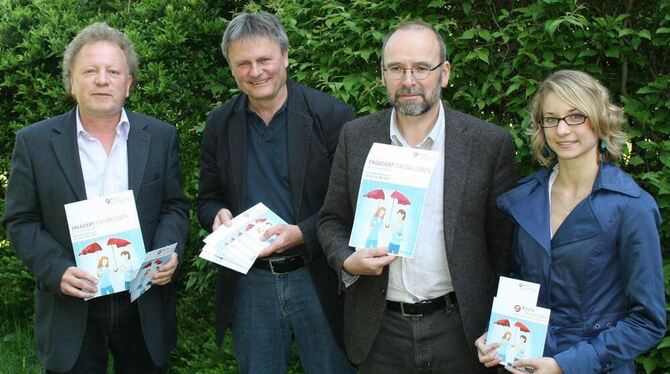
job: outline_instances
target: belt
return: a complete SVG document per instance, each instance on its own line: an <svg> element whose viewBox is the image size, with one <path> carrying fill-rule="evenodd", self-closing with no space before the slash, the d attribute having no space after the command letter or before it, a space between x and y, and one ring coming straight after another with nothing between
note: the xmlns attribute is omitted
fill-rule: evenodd
<svg viewBox="0 0 670 374"><path fill-rule="evenodd" d="M298 269L304 266L305 263L302 257L298 255L294 256L288 257L283 257L264 259L260 259L256 260L252 266L255 268L272 272L272 274L282 274L290 272Z"/></svg>
<svg viewBox="0 0 670 374"><path fill-rule="evenodd" d="M406 303L387 300L387 309L397 312L400 312L403 316L410 317L419 317L430 314L438 310L442 310L447 308L447 306L456 307L457 303L455 292L452 292L440 297L416 303Z"/></svg>

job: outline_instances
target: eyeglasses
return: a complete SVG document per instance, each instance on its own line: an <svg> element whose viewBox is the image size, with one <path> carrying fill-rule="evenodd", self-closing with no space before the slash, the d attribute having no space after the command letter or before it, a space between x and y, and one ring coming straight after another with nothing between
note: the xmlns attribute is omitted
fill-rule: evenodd
<svg viewBox="0 0 670 374"><path fill-rule="evenodd" d="M424 65L419 65L408 68L398 65L382 68L386 73L388 78L394 80L399 80L404 78L405 72L409 70L414 79L419 80L424 80L429 76L431 72L435 70L445 62L441 62L432 68Z"/></svg>
<svg viewBox="0 0 670 374"><path fill-rule="evenodd" d="M571 114L567 116L563 117L542 117L540 124L542 128L550 128L557 127L560 122L563 121L570 126L575 126L580 125L584 123L588 117L582 114L575 113L577 114Z"/></svg>

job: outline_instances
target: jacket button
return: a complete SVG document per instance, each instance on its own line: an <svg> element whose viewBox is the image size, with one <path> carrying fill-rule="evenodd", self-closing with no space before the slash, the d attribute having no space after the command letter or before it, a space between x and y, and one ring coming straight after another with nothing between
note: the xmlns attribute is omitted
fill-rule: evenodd
<svg viewBox="0 0 670 374"><path fill-rule="evenodd" d="M596 324L594 327L594 329L599 330L601 326L599 325L601 324Z"/></svg>
<svg viewBox="0 0 670 374"><path fill-rule="evenodd" d="M612 326L611 322L609 322L605 325L609 328L613 327Z"/></svg>

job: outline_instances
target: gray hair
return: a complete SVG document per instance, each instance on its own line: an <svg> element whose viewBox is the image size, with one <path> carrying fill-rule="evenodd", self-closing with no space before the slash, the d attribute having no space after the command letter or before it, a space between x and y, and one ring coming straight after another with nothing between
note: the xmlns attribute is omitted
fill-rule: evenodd
<svg viewBox="0 0 670 374"><path fill-rule="evenodd" d="M245 12L241 13L231 20L223 35L221 47L224 58L228 61L228 49L231 43L258 37L268 38L279 46L283 55L287 53L289 46L288 37L285 30L275 15L262 11L255 13L249 13Z"/></svg>
<svg viewBox="0 0 670 374"><path fill-rule="evenodd" d="M382 49L382 63L384 59L384 54L387 43L392 36L397 32L402 30L421 31L427 30L432 32L435 36L438 42L440 50L440 56L441 62L448 61L448 57L444 40L439 33L433 26L426 22L418 19L399 24L387 35L383 42Z"/></svg>
<svg viewBox="0 0 670 374"><path fill-rule="evenodd" d="M76 57L82 48L86 45L101 41L109 42L116 45L124 52L126 60L129 75L134 77L139 66L138 58L131 41L123 33L116 29L109 26L103 22L99 22L90 25L80 31L68 45L65 51L62 62L62 76L64 87L69 94L71 91L70 80L69 80Z"/></svg>

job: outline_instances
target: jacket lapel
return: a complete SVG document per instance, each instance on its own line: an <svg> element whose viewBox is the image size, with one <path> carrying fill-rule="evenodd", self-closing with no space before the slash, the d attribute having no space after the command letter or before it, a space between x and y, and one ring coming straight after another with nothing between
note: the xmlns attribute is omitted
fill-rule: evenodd
<svg viewBox="0 0 670 374"><path fill-rule="evenodd" d="M78 149L76 129L76 107L65 116L63 121L53 130L58 134L51 139L52 150L58 163L76 196L80 200L86 200L86 194L85 186Z"/></svg>
<svg viewBox="0 0 670 374"><path fill-rule="evenodd" d="M288 142L288 151L289 173L290 187L294 212L296 219L298 219L301 206L305 177L307 159L310 148L313 120L308 114L309 110L301 93L297 91L291 81L287 81L288 91L287 120Z"/></svg>
<svg viewBox="0 0 670 374"><path fill-rule="evenodd" d="M133 191L136 197L141 186L148 158L151 139L150 135L145 131L146 125L134 113L127 111L128 118L130 123L127 143L128 165L128 188Z"/></svg>
<svg viewBox="0 0 670 374"><path fill-rule="evenodd" d="M591 203L591 196L588 196L585 200L580 203L567 217L555 233L551 241L553 249L565 245L581 241L597 235L602 231L601 226L593 211Z"/></svg>
<svg viewBox="0 0 670 374"><path fill-rule="evenodd" d="M546 180L541 181L533 180L512 190L508 193L501 195L498 201L500 207L508 213L520 227L530 235L544 250L549 256L551 249L550 216L549 211L549 203L546 185Z"/></svg>
<svg viewBox="0 0 670 374"><path fill-rule="evenodd" d="M228 131L228 147L230 158L229 163L231 170L226 172L226 175L231 178L236 189L235 194L231 195L237 197L235 209L242 211L246 197L246 158L245 158L247 143L247 133L246 114L247 100L246 95L241 94L238 101L235 105L232 113L229 118Z"/></svg>
<svg viewBox="0 0 670 374"><path fill-rule="evenodd" d="M443 212L445 243L448 255L451 255L450 250L453 246L453 241L454 235L458 222L458 213L463 194L465 190L466 175L471 162L471 158L473 154L472 147L472 139L467 133L467 125L455 119L451 111L445 107L445 141L444 164L443 207Z"/></svg>
<svg viewBox="0 0 670 374"><path fill-rule="evenodd" d="M391 140L390 129L390 124L392 109L386 109L382 116L380 121L369 124L373 126L378 127L368 132L371 136L370 140L370 144L378 143L385 144L392 144ZM366 157L367 159L367 152Z"/></svg>

